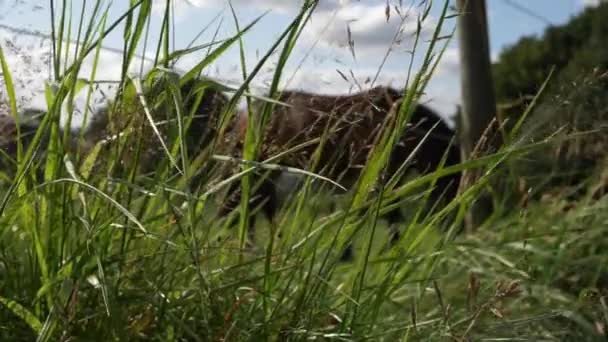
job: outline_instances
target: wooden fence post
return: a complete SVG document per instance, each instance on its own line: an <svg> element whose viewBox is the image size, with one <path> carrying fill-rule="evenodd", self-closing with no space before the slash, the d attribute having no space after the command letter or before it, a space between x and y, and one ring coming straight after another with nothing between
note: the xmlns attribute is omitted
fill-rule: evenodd
<svg viewBox="0 0 608 342"><path fill-rule="evenodd" d="M461 153L464 161L469 159L487 128L496 115L496 104L492 77L485 0L457 0L457 6L459 11L458 24L460 50L461 70L462 102L462 112L459 121L460 127ZM465 218L466 229L470 232L482 223L491 212L491 200L483 194L469 210ZM479 171L473 170L464 172L462 179L461 189L465 189L474 184L479 175Z"/></svg>

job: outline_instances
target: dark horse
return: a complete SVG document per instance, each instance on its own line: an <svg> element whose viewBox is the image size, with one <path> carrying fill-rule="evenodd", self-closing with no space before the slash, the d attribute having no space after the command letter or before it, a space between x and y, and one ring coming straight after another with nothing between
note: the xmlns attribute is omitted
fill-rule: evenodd
<svg viewBox="0 0 608 342"><path fill-rule="evenodd" d="M347 188L352 188L369 158L371 150L388 121L397 114L403 97L403 92L387 87L377 87L351 95L331 96L284 90L277 100L285 105L276 104L271 114L262 139L259 160L264 160L292 148L308 142L306 146L273 162L310 171L314 152L320 153L317 165L312 171L337 181ZM460 163L460 152L453 140L455 132L447 126L439 116L426 106L418 104L392 152L386 170L388 179L397 172L418 146L418 150L408 166L422 174L436 171L445 154L445 166ZM277 189L282 175L280 171L272 173L262 180L252 205L259 205L266 216L273 219L280 205ZM452 174L438 179L430 197L432 204L442 196L449 199L456 195L460 178L460 174ZM241 113L235 126L241 144L246 130L248 115ZM233 190L225 207L226 211L235 208L240 199L237 185ZM398 209L385 216L391 224L403 220ZM259 112L263 104L258 102L253 107ZM253 227L250 227L250 238L253 237Z"/></svg>
<svg viewBox="0 0 608 342"><path fill-rule="evenodd" d="M125 96L117 103L110 103L98 110L86 124L81 140L80 132L81 128L71 128L67 145L62 147L61 152L80 152L79 159L87 156L100 143L101 148L95 160L95 174L107 171L98 168L110 165L108 159L119 161L111 168L114 174L120 174L128 168L136 167L139 175L154 174L161 166L168 165L167 154L159 140L158 133L169 150L179 134L173 99L166 89L165 77L152 78L151 86L145 88L144 94L156 129L153 129L144 111L140 100L132 90L131 96ZM184 132L184 145L188 147L189 156L197 156L215 134L216 122L229 99L222 93L213 81L196 79L186 83L180 90L183 98L182 125ZM32 139L39 129L43 112L25 109L18 124L10 115L0 115L0 171L12 177L16 168L17 146L17 133L19 128L24 151L31 145ZM41 155L36 158L37 163L41 163L46 152L50 130L47 129L41 136ZM59 126L59 136L63 137L65 128ZM39 117L27 114L34 111Z"/></svg>

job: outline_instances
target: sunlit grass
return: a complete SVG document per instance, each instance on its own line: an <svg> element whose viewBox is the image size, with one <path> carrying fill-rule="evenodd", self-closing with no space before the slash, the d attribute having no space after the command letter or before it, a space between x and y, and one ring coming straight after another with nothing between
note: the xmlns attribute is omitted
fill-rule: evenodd
<svg viewBox="0 0 608 342"><path fill-rule="evenodd" d="M247 205L254 190L252 171L263 172L263 166L242 165L243 173L229 181L242 183L241 209L227 217L218 217L218 207L229 184L215 177L225 161L215 155L222 145L221 136L199 151L188 151L184 134L193 112L179 90L238 43L245 49L248 32L262 17L244 25L235 18L238 33L223 41L177 51L171 51L172 14L170 5L165 8L162 31L155 43L157 66L143 80L126 73L143 38L148 36L151 1L131 1L131 9L117 21L110 23L102 6L89 22L78 22L77 34L82 43L70 65L61 37L69 39L76 24L68 13L56 10L54 56L56 87L47 87L48 111L31 141L19 149L15 170L5 170L13 181L0 187L0 337L4 340L136 340L308 340L312 339L412 341L505 339L552 340L597 340L608 322L603 292L594 286L605 280L605 200L576 202L574 209L564 210L564 202L535 202L524 208L495 208L504 215L492 218L471 236L457 235L464 211L506 163L546 143L524 144L515 140L492 155L387 186L379 182L389 154L445 48L440 29L448 17L446 0L431 44L416 43L416 49L424 50L424 65L412 77L393 129L387 129L373 152L356 187L343 196L315 190L321 179L310 176L272 221L249 214L256 210ZM91 91L98 70L86 82L77 78L80 65L89 52L98 56L103 37L112 30L124 30L124 67L119 93L110 106L115 109L136 108L126 120L125 134L104 146L91 147L83 157L72 149L73 131L60 136L61 105L80 91ZM316 3L308 3L299 12L250 71L241 53L243 82L222 110L222 134L253 79L277 50L280 57L268 97L276 98L285 65ZM488 170L476 186L429 214L425 190L442 175L476 167ZM260 136L276 102L269 101L250 124L242 155L246 160L258 160ZM399 225L404 234L396 245L387 249L388 227L380 215L392 206L400 206L408 219ZM176 59L205 48L211 48L205 58L179 78L165 69ZM154 173L139 174L138 156L154 143L161 149ZM1 64L13 114L18 119L9 65ZM151 124L160 108L174 120L168 130ZM249 220L256 220L256 237L252 249L244 245ZM354 245L354 261L341 262L343 250L351 241ZM160 93L146 94L160 78ZM203 90L222 86L203 82ZM196 175L202 180L198 187L191 186ZM149 127L151 134L143 134L142 126ZM132 158L122 158L127 150Z"/></svg>

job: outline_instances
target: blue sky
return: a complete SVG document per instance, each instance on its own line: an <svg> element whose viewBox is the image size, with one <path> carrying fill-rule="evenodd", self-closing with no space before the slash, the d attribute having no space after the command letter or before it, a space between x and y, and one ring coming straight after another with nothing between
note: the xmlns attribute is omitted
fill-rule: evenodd
<svg viewBox="0 0 608 342"><path fill-rule="evenodd" d="M388 84L399 87L404 85L412 44L411 31L415 29L415 18L422 9L416 5L421 1L403 0L402 14L409 10L407 18L402 22L394 10L387 24L385 13L385 0L321 0L318 10L314 15L291 59L283 79L285 87L325 93L343 93L370 85L366 81L374 78L395 33L400 28L406 30L399 45L395 45L375 84ZM587 0L487 0L492 55L495 59L501 49L516 42L521 36L542 33L548 24L560 25L594 1ZM44 102L40 95L44 78L48 75L49 41L33 36L23 36L6 29L0 29L0 42L9 58L14 75L24 85L20 91L25 105L42 107ZM265 12L271 10L245 38L248 69L252 68L295 15L299 0L233 0L241 26ZM218 26L220 39L234 34L235 28L226 0L175 0L176 49L185 47L203 27L212 24L196 43L209 42ZM447 118L453 113L460 96L458 50L455 38L448 48L434 77L429 84L425 101ZM50 33L50 16L47 1L0 1L0 25ZM232 49L209 70L210 75L237 84L240 78L238 50ZM103 54L97 79L115 79L120 71L120 56L107 51ZM434 0L430 16L423 24L423 36L430 35L438 18L443 1ZM113 0L109 18L115 18L122 13L128 4L128 0ZM272 71L272 63L265 67L255 83L262 89L269 82ZM120 48L123 33L120 29L105 40L103 46ZM158 32L164 1L158 1L151 32ZM188 56L177 65L185 70L201 58L201 54ZM347 22L350 28L355 45L355 59L347 46ZM74 25L79 18L81 1L73 1ZM446 23L446 34L455 23L452 19ZM540 17L525 13L519 6L523 6ZM421 45L420 53L416 54L414 68L424 49ZM347 82L336 70L347 76ZM390 0L395 5L400 0ZM91 72L85 68L84 73Z"/></svg>

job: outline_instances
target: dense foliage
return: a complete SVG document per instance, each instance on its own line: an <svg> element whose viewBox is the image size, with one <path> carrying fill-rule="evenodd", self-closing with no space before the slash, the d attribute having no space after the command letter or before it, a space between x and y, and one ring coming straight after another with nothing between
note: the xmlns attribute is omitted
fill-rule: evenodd
<svg viewBox="0 0 608 342"><path fill-rule="evenodd" d="M604 3L596 7L590 7L564 25L549 27L541 37L525 37L512 46L505 49L499 54L498 62L493 65L493 70L498 102L507 102L528 95L535 95L542 84L548 76L551 69L555 68L556 73L560 82L551 82L552 86L574 80L577 76L590 73L595 69L606 70L608 66L608 46L605 41L608 34L608 3Z"/></svg>
<svg viewBox="0 0 608 342"><path fill-rule="evenodd" d="M519 42L501 52L497 61L493 66L494 78L501 119L507 120L506 127L511 128L526 113L525 121L519 134L512 138L512 143L526 143L542 141L550 137L554 138L551 143L522 159L512 161L512 173L517 174L519 181L539 196L548 191L555 191L565 186L575 187L583 183L597 183L597 174L602 173L608 140L605 131L608 120L608 46L605 41L608 34L608 3L604 2L598 6L588 8L564 25L549 27L541 37L523 37ZM542 85L548 79L547 86L543 89ZM531 101L538 94L537 102Z"/></svg>

